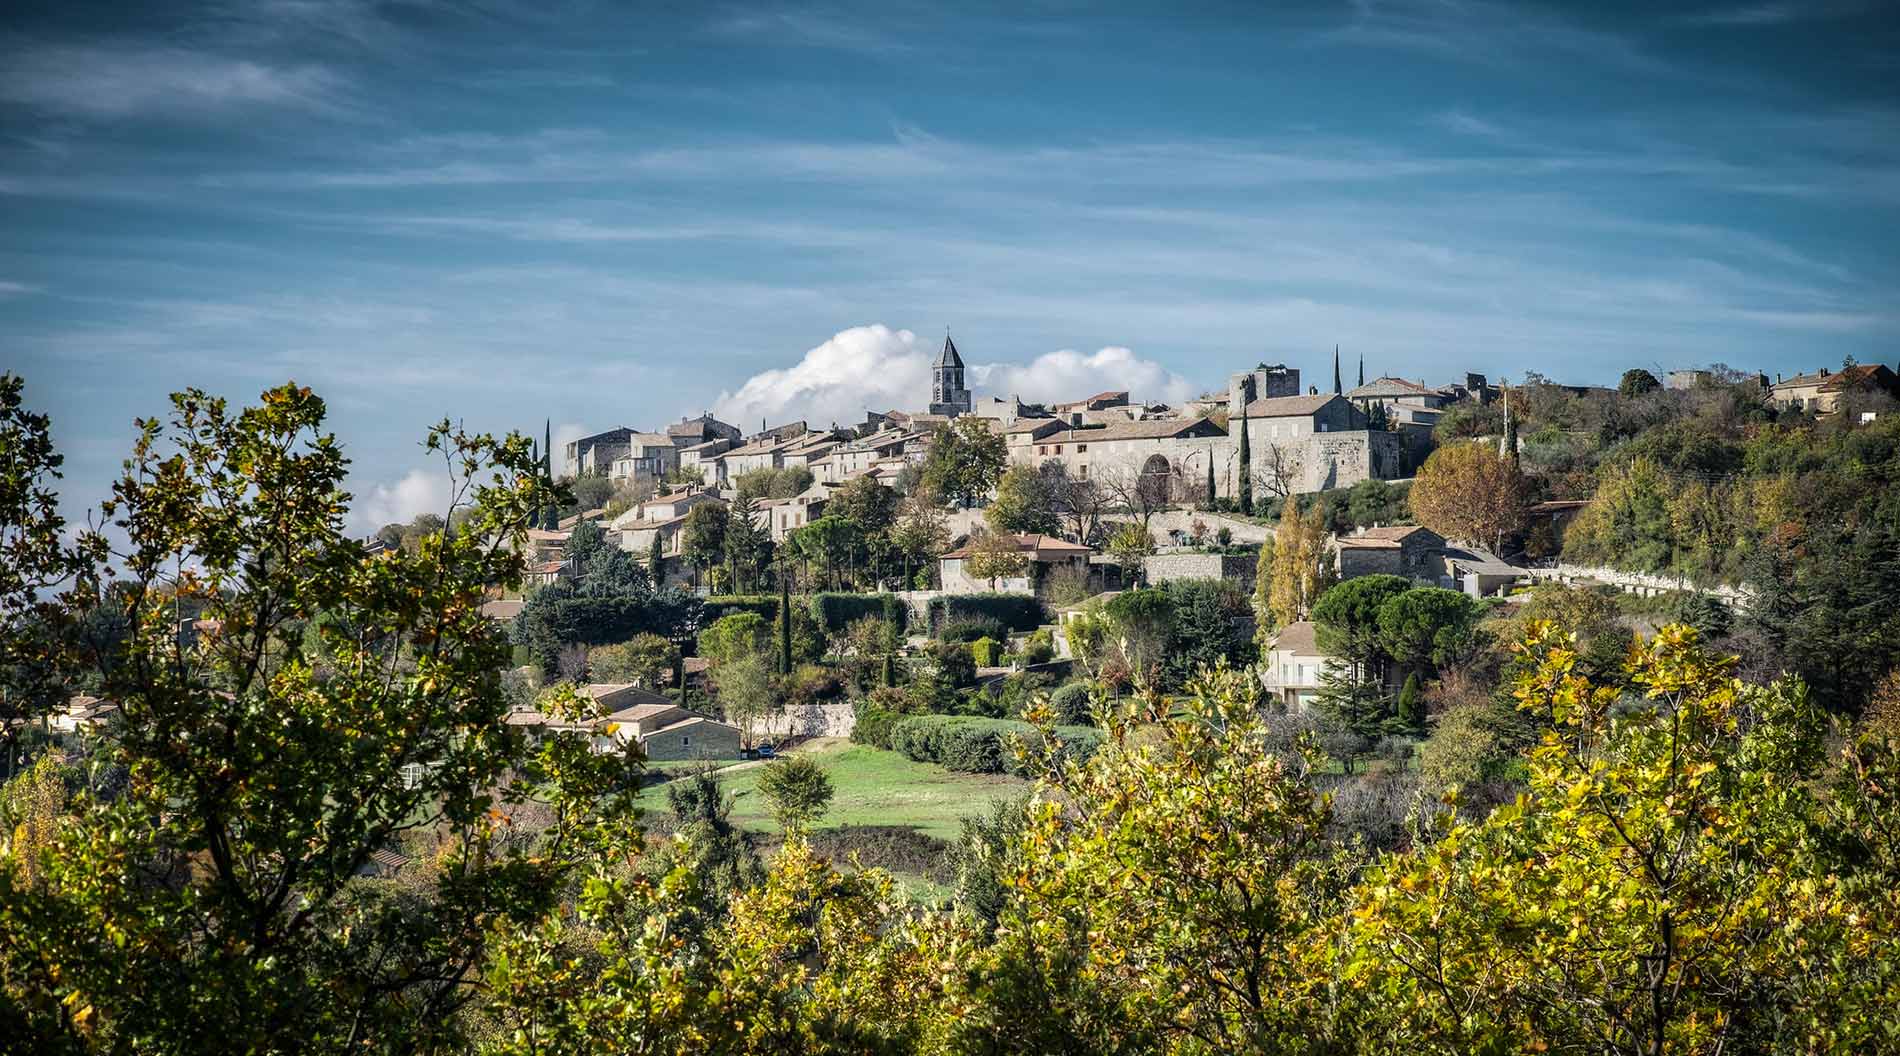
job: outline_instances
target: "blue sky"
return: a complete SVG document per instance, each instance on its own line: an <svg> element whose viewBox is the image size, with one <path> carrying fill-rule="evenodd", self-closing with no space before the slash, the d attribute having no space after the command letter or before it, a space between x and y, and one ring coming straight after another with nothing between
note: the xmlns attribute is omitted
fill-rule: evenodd
<svg viewBox="0 0 1900 1056"><path fill-rule="evenodd" d="M31 400L56 415L73 511L98 500L131 441L130 421L190 384L242 399L289 377L318 388L354 461L359 528L425 508L437 485L416 441L443 414L482 428L652 426L709 407L738 418L848 419L862 406L921 405L922 361L949 326L985 389L1047 399L1121 386L1158 399L1221 386L1227 373L1262 360L1292 362L1320 380L1335 342L1369 371L1443 382L1466 372L1610 382L1626 367L1731 364L1772 373L1894 359L1900 327L1900 8L1889 2L1513 5L1447 2L1123 6L884 2L860 6L258 0L225 4L10 4L0 35L0 364L27 375Z"/></svg>

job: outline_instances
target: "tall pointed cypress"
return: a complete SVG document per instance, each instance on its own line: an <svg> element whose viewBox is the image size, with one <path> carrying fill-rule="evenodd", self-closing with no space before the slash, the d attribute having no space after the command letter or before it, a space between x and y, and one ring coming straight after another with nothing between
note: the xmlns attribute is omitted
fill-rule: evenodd
<svg viewBox="0 0 1900 1056"><path fill-rule="evenodd" d="M1213 460L1210 452L1207 468L1206 491L1206 503L1210 510L1214 507L1216 500L1216 487Z"/></svg>
<svg viewBox="0 0 1900 1056"><path fill-rule="evenodd" d="M779 645L779 674L790 675L792 671L792 641L789 578L782 563L780 570Z"/></svg>
<svg viewBox="0 0 1900 1056"><path fill-rule="evenodd" d="M1334 394L1338 395L1343 393L1343 389L1340 362L1340 354L1339 347L1336 343L1335 351L1334 372Z"/></svg>
<svg viewBox="0 0 1900 1056"><path fill-rule="evenodd" d="M1244 415L1239 422L1240 435L1239 454L1239 468L1240 478L1238 482L1239 499L1241 511L1244 515L1251 516L1254 511L1251 472L1251 456L1247 421Z"/></svg>
<svg viewBox="0 0 1900 1056"><path fill-rule="evenodd" d="M553 481L552 466L551 419L544 419L544 441L542 447L543 471L549 482ZM544 511L542 528L547 531L557 531L559 527L559 516L558 507L551 502Z"/></svg>
<svg viewBox="0 0 1900 1056"><path fill-rule="evenodd" d="M1363 352L1358 357L1358 376L1357 385L1361 387L1365 385Z"/></svg>

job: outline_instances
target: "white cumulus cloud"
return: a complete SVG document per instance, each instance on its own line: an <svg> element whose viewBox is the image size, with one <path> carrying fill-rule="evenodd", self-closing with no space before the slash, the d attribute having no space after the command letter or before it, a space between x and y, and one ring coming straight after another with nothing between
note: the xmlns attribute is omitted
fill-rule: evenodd
<svg viewBox="0 0 1900 1056"><path fill-rule="evenodd" d="M767 370L751 377L735 391L723 391L713 405L716 416L751 432L762 419L774 424L803 418L815 427L861 422L866 410L924 410L930 399L931 368L938 350L934 343L920 343L913 332L875 324L847 329L809 351L792 367ZM1197 386L1152 360L1143 359L1128 348L1111 346L1090 354L1065 349L1044 354L1028 363L969 363L966 384L979 395L1020 396L1027 402L1054 402L1079 399L1101 391L1126 390L1137 400L1178 402L1196 394Z"/></svg>
<svg viewBox="0 0 1900 1056"><path fill-rule="evenodd" d="M808 352L792 367L764 371L748 379L736 392L722 392L714 402L714 415L751 433L762 418L774 424L803 418L815 427L862 422L868 410L921 409L929 400L931 355L912 332L877 324L846 329Z"/></svg>
<svg viewBox="0 0 1900 1056"><path fill-rule="evenodd" d="M983 393L1005 397L1014 393L1029 402L1060 402L1076 400L1104 391L1128 391L1136 401L1178 403L1195 395L1197 386L1154 361L1141 358L1126 347L1110 346L1088 354L1066 349L1044 354L1027 364L1000 363L972 367L972 388Z"/></svg>
<svg viewBox="0 0 1900 1056"><path fill-rule="evenodd" d="M445 470L431 471L415 468L393 483L376 484L355 495L355 502L349 518L350 530L362 536L373 533L385 524L407 523L419 514L426 512L444 515L448 510L450 498L450 481Z"/></svg>

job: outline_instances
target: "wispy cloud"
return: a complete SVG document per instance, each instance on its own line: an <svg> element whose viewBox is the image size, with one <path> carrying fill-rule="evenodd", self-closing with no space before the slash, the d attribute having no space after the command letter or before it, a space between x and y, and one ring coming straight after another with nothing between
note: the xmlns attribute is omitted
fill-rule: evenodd
<svg viewBox="0 0 1900 1056"><path fill-rule="evenodd" d="M7 280L0 280L0 299L16 297L40 292L41 287L36 285Z"/></svg>
<svg viewBox="0 0 1900 1056"><path fill-rule="evenodd" d="M329 107L342 85L341 77L317 65L277 65L174 48L88 46L58 46L21 48L6 56L4 72L0 72L0 100L36 109L85 118L120 118L136 114L203 113L253 106Z"/></svg>
<svg viewBox="0 0 1900 1056"><path fill-rule="evenodd" d="M1851 17L1869 10L1870 4L1863 2L1825 2L1821 0L1803 0L1799 3L1768 2L1721 7L1677 16L1670 21L1686 26L1764 27L1799 22Z"/></svg>
<svg viewBox="0 0 1900 1056"><path fill-rule="evenodd" d="M756 8L729 12L713 19L706 28L714 35L745 38L767 44L832 49L870 55L897 55L915 50L913 45L896 34L873 28L870 21L862 16L819 8L786 7L774 10Z"/></svg>

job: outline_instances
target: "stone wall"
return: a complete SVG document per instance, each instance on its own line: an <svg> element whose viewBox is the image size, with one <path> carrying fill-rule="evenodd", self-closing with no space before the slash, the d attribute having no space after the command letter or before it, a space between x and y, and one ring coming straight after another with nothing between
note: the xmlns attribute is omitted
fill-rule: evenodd
<svg viewBox="0 0 1900 1056"><path fill-rule="evenodd" d="M1149 555L1144 561L1144 570L1148 584L1155 585L1177 579L1225 579L1239 583L1248 590L1252 589L1257 563L1257 555L1229 555L1183 551Z"/></svg>
<svg viewBox="0 0 1900 1056"><path fill-rule="evenodd" d="M855 726L856 715L852 705L845 703L830 703L786 707L764 717L755 725L755 737L760 740L775 741L794 736L805 737L848 737Z"/></svg>
<svg viewBox="0 0 1900 1056"><path fill-rule="evenodd" d="M1533 581L1572 584L1588 581L1609 584L1625 591L1645 596L1654 596L1680 591L1689 591L1715 596L1732 607L1741 607L1749 602L1749 593L1739 588L1727 585L1705 586L1685 578L1625 571L1606 567L1582 566L1561 563L1551 567L1524 569Z"/></svg>

